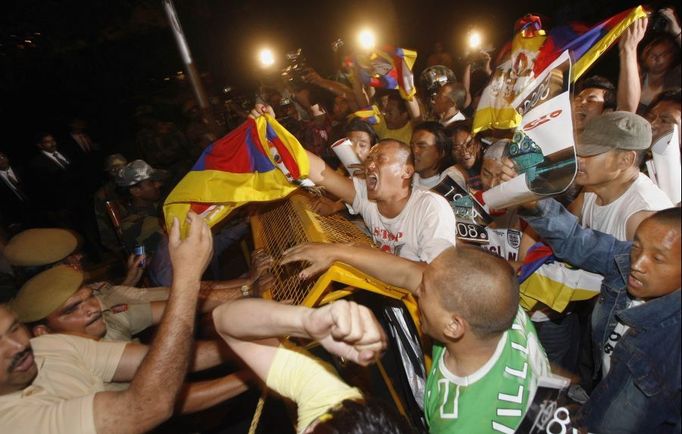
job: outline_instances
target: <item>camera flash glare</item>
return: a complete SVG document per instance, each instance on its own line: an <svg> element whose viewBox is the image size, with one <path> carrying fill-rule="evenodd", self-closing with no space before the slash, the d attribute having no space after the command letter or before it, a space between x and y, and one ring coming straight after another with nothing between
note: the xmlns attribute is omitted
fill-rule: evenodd
<svg viewBox="0 0 682 434"><path fill-rule="evenodd" d="M275 60L274 57L272 50L268 49L261 49L258 56L261 66L266 67L272 66L273 65Z"/></svg>
<svg viewBox="0 0 682 434"><path fill-rule="evenodd" d="M376 39L374 32L368 29L364 29L359 33L358 38L359 43L361 47L366 50L370 50L375 47Z"/></svg>

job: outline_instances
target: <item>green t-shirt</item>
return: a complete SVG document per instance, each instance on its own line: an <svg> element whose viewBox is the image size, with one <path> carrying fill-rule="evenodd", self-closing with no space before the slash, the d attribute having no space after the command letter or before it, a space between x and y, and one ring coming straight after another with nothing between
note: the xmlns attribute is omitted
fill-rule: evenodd
<svg viewBox="0 0 682 434"><path fill-rule="evenodd" d="M445 348L439 344L435 345L433 351L433 362L426 386L425 405L426 416L431 434L450 433L482 434L499 432L512 434L520 423L537 388L537 383L540 377L549 373L549 363L543 349L540 345L534 328L526 314L520 308L512 327L503 334L491 359L475 373L466 377L458 377L448 371L444 361Z"/></svg>

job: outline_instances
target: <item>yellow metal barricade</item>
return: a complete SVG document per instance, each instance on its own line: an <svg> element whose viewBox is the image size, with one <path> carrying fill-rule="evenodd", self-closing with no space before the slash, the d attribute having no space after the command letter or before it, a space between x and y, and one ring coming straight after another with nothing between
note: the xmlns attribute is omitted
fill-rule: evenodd
<svg viewBox="0 0 682 434"><path fill-rule="evenodd" d="M312 307L323 305L348 296L359 290L363 290L401 301L408 311L416 327L423 344L416 301L407 290L386 284L344 263L336 262L324 273L316 279L302 280L297 276L307 265L303 263L294 263L282 265L279 262L284 251L299 244L309 242L334 243L352 243L372 248L372 241L358 226L339 215L321 216L311 210L312 197L308 192L298 190L283 200L264 205L250 218L255 248L265 250L274 260L271 270L275 282L273 287L263 295L276 301ZM379 362L378 369L399 411L405 415L404 404L396 392L392 380ZM427 373L431 360L425 357Z"/></svg>

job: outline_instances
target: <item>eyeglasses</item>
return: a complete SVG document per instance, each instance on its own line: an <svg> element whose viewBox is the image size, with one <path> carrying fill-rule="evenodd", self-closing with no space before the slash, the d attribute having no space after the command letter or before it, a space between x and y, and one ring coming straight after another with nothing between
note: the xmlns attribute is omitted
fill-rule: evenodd
<svg viewBox="0 0 682 434"><path fill-rule="evenodd" d="M474 138L469 137L469 138L465 143L461 144L453 144L452 148L454 152L461 153L469 151L470 152L474 150L477 144L473 139Z"/></svg>

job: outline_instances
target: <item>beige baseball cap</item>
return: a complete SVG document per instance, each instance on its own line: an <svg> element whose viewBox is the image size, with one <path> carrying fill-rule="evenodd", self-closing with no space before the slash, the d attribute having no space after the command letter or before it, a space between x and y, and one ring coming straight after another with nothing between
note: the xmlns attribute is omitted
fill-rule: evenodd
<svg viewBox="0 0 682 434"><path fill-rule="evenodd" d="M646 119L633 113L621 111L605 113L589 121L578 139L576 148L578 156L585 157L601 154L615 149L624 150L644 150L649 148L652 138L651 125Z"/></svg>

